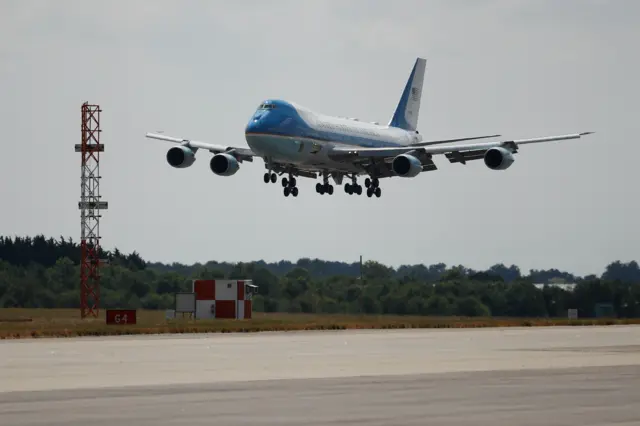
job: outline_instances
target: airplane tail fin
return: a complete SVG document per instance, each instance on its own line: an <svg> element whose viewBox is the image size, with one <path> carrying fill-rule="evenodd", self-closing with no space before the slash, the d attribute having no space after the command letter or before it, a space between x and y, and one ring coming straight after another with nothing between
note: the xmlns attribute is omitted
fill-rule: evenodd
<svg viewBox="0 0 640 426"><path fill-rule="evenodd" d="M426 59L421 58L417 58L394 114L388 126L396 127L411 131L416 131L419 114L422 91L426 65Z"/></svg>

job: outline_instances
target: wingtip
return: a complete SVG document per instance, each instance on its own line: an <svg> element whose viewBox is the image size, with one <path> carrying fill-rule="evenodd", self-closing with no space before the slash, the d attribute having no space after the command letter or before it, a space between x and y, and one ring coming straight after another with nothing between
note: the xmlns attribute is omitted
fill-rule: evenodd
<svg viewBox="0 0 640 426"><path fill-rule="evenodd" d="M596 133L593 131L587 131L589 132L584 132L580 133L580 136L584 136Z"/></svg>

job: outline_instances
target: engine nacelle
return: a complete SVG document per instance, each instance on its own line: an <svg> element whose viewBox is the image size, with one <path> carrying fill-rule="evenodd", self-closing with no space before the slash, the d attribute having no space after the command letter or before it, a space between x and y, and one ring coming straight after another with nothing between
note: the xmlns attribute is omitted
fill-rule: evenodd
<svg viewBox="0 0 640 426"><path fill-rule="evenodd" d="M169 149L166 156L167 161L172 167L179 168L185 168L191 166L195 161L195 154L190 148L180 145L182 146L175 146Z"/></svg>
<svg viewBox="0 0 640 426"><path fill-rule="evenodd" d="M414 177L418 175L422 170L422 165L420 161L415 157L411 155L407 154L402 154L395 157L392 162L392 169L394 173L398 176L403 177Z"/></svg>
<svg viewBox="0 0 640 426"><path fill-rule="evenodd" d="M230 176L236 173L239 169L239 164L235 157L225 153L221 153L213 156L210 161L210 167L213 173L220 176Z"/></svg>
<svg viewBox="0 0 640 426"><path fill-rule="evenodd" d="M484 160L485 165L489 168L493 170L504 170L510 167L515 160L513 154L508 150L504 148L500 147L494 147L496 148L491 148L485 153Z"/></svg>

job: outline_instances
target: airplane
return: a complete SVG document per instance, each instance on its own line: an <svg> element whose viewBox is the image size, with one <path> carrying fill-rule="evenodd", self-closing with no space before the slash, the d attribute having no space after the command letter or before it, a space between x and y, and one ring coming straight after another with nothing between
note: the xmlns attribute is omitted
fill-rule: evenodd
<svg viewBox="0 0 640 426"><path fill-rule="evenodd" d="M426 59L417 57L394 113L387 125L362 121L356 118L325 115L290 101L278 99L268 99L261 102L245 127L245 138L249 148L221 145L147 132L146 137L176 143L166 154L166 160L173 168L186 168L194 164L199 148L213 153L209 163L210 171L219 176L233 176L244 161L253 162L254 157L261 157L267 170L263 177L264 183L276 183L279 175L288 175L281 179L284 196L298 197L297 177L316 179L321 176L323 181L316 184L317 194L333 194L335 188L329 181L330 176L337 185L341 185L346 178L351 180L343 185L345 193L361 195L363 190L357 179L364 175L367 197L381 197L380 179L394 177L414 178L423 172L438 170L432 156L443 155L451 162L466 165L468 161L482 159L490 170L505 170L511 166L521 145L580 138L595 132L586 132L545 137L459 144L458 142L499 137L502 135L489 135L442 140L424 141L417 128L426 64Z"/></svg>

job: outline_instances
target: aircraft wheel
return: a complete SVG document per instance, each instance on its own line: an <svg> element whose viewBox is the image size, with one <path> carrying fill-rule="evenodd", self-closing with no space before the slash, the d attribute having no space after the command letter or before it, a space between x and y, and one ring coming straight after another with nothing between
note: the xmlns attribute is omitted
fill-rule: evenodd
<svg viewBox="0 0 640 426"><path fill-rule="evenodd" d="M283 187L287 187L288 185L288 180L285 176L281 181Z"/></svg>
<svg viewBox="0 0 640 426"><path fill-rule="evenodd" d="M355 187L353 189L353 193L358 194L356 195L361 195L362 193L362 186L360 185L355 185Z"/></svg>
<svg viewBox="0 0 640 426"><path fill-rule="evenodd" d="M368 176L365 180L365 187L369 188L371 185L371 180Z"/></svg>
<svg viewBox="0 0 640 426"><path fill-rule="evenodd" d="M291 190L291 195L292 193L293 197L297 197L298 196L298 192L299 192L297 187L292 187Z"/></svg>
<svg viewBox="0 0 640 426"><path fill-rule="evenodd" d="M295 177L291 177L289 181L289 186L294 187L296 186L296 179Z"/></svg>
<svg viewBox="0 0 640 426"><path fill-rule="evenodd" d="M373 194L374 191L370 186L367 190L366 195L367 193L367 197L371 198Z"/></svg>
<svg viewBox="0 0 640 426"><path fill-rule="evenodd" d="M276 183L277 179L277 175L274 173L272 173L270 177L271 183Z"/></svg>
<svg viewBox="0 0 640 426"><path fill-rule="evenodd" d="M333 193L333 189L334 191L333 185L329 184L327 184L326 192L330 195L334 194Z"/></svg>
<svg viewBox="0 0 640 426"><path fill-rule="evenodd" d="M381 194L381 190L380 187L376 187L375 192L376 197L379 198L380 198Z"/></svg>
<svg viewBox="0 0 640 426"><path fill-rule="evenodd" d="M269 173L265 173L263 179L265 183L269 183L270 179Z"/></svg>
<svg viewBox="0 0 640 426"><path fill-rule="evenodd" d="M350 194L350 196L353 192L353 189L351 185L352 184L347 183L344 185L344 189L345 193Z"/></svg>
<svg viewBox="0 0 640 426"><path fill-rule="evenodd" d="M317 183L316 186L316 192L319 194L323 194L324 192L324 188L322 184L321 183Z"/></svg>
<svg viewBox="0 0 640 426"><path fill-rule="evenodd" d="M379 187L379 180L376 178L374 178L371 183L373 184L371 185L375 188Z"/></svg>
<svg viewBox="0 0 640 426"><path fill-rule="evenodd" d="M291 191L291 187L290 189L288 186L284 188L283 193L284 191L284 196L287 197L288 197Z"/></svg>

